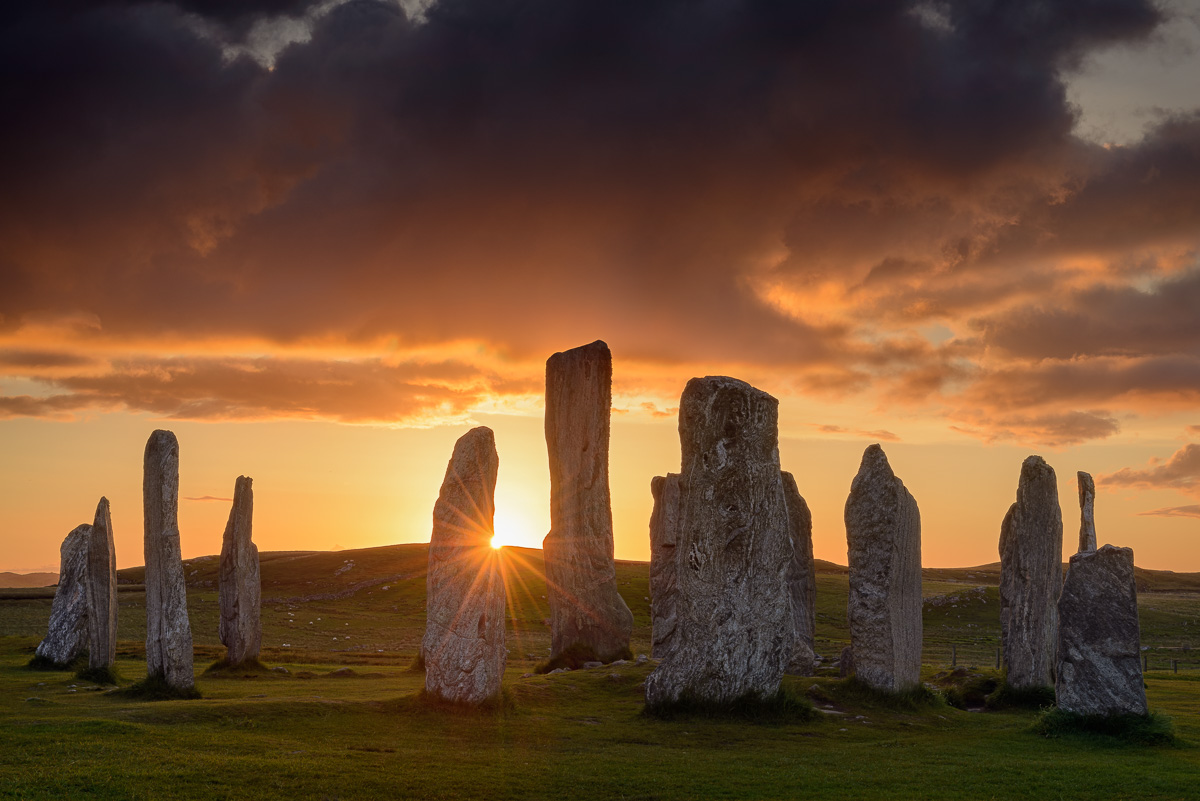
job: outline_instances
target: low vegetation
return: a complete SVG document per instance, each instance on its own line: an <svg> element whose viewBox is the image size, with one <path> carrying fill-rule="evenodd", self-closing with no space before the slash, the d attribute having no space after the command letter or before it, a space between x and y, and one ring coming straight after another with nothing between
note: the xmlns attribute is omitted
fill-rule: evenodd
<svg viewBox="0 0 1200 801"><path fill-rule="evenodd" d="M143 681L135 691L119 678L144 676L144 600L138 571L122 571L116 688L66 670L29 670L28 665L47 623L51 594L32 591L0 606L0 799L128 799L457 798L688 799L700 798L943 799L1062 797L1077 799L1176 799L1193 795L1200 756L1200 671L1154 668L1153 654L1181 653L1200 614L1200 596L1139 590L1144 642L1152 649L1146 689L1155 716L1115 733L1023 706L985 708L982 702L1000 686L993 660L999 632L995 585L988 567L926 574L925 657L920 693L890 698L838 677L829 664L846 642L844 567L818 573L818 652L828 657L815 677L785 676L782 697L735 709L644 710L643 683L655 663L611 665L544 675L533 670L549 658L548 608L538 551L504 549L510 616L505 694L488 710L452 708L423 694L424 675L411 671L423 633L424 545L316 554L263 554L264 646L259 667L231 671L218 665L225 652L217 640L216 559L188 560L189 604L196 650L198 698L160 700ZM634 654L649 652L648 581L644 564L619 562L617 584L635 616ZM1153 733L1166 725L1172 740Z"/></svg>

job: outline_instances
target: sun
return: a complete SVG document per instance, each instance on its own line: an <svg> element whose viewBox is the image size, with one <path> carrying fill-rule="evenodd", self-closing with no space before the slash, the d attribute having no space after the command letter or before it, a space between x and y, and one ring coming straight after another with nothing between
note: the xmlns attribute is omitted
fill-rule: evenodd
<svg viewBox="0 0 1200 801"><path fill-rule="evenodd" d="M493 524L494 535L491 541L492 548L499 549L506 545L514 545L538 547L541 537L538 526L520 508L504 509L497 508Z"/></svg>

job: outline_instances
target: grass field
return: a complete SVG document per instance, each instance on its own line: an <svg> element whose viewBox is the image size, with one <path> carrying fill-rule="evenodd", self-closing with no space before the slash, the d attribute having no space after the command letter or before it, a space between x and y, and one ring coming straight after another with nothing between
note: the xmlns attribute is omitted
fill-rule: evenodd
<svg viewBox="0 0 1200 801"><path fill-rule="evenodd" d="M753 722L691 718L660 720L642 715L642 683L653 666L632 664L543 676L526 675L548 652L547 607L539 551L509 548L503 553L510 589L508 708L487 715L432 708L418 696L424 677L408 670L422 633L425 545L331 553L263 554L264 663L290 671L242 679L204 677L203 668L223 655L216 638L216 559L189 560L187 567L200 701L136 702L116 697L65 672L37 672L24 668L49 619L50 591L4 590L0 602L0 798L572 798L688 799L693 798L1196 798L1200 765L1200 674L1186 662L1200 603L1186 575L1139 573L1144 641L1165 669L1172 658L1185 660L1179 673L1153 668L1146 676L1151 707L1173 719L1178 743L1150 748L1099 737L1044 738L1032 732L1036 711L967 712L939 703L899 710L851 693L831 674L784 679L791 694L810 698L820 712L815 720ZM991 670L999 632L994 569L926 572L925 679L946 672L952 643L960 663ZM118 671L128 682L143 676L144 609L139 570L121 571ZM845 642L846 569L828 565L818 576L818 652L834 658ZM650 632L646 566L618 563L619 588L635 614L634 652L647 652Z"/></svg>

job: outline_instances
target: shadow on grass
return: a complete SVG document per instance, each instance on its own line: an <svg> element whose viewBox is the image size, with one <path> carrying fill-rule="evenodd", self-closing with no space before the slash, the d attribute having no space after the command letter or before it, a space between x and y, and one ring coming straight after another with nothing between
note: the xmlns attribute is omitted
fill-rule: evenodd
<svg viewBox="0 0 1200 801"><path fill-rule="evenodd" d="M1153 712L1143 716L1131 714L1117 715L1083 715L1054 708L1042 711L1030 730L1046 738L1076 738L1107 745L1173 746L1178 744L1171 718Z"/></svg>
<svg viewBox="0 0 1200 801"><path fill-rule="evenodd" d="M226 658L215 662L205 669L202 675L207 678L222 679L251 679L265 677L275 677L279 674L263 664L259 660L252 658L237 664L233 664Z"/></svg>
<svg viewBox="0 0 1200 801"><path fill-rule="evenodd" d="M849 706L874 708L905 712L917 712L941 707L946 703L941 694L923 684L898 692L891 692L875 688L856 677L850 677L827 687L824 693L830 700Z"/></svg>
<svg viewBox="0 0 1200 801"><path fill-rule="evenodd" d="M169 684L162 674L153 674L130 686L112 691L108 695L119 698L133 700L153 701L172 700L190 700L202 698L200 691L194 687L178 688Z"/></svg>
<svg viewBox="0 0 1200 801"><path fill-rule="evenodd" d="M399 705L408 711L419 713L428 712L460 716L473 717L502 715L515 709L515 702L511 693L507 687L502 687L499 693L480 703L474 704L449 700L428 691L422 688L413 696L399 700Z"/></svg>
<svg viewBox="0 0 1200 801"><path fill-rule="evenodd" d="M55 671L78 671L87 668L89 655L85 652L66 663L59 663L49 658L35 653L26 665L27 669L35 671L44 671L48 672Z"/></svg>
<svg viewBox="0 0 1200 801"><path fill-rule="evenodd" d="M986 701L987 708L992 710L1011 709L1023 709L1044 710L1054 706L1056 700L1055 689L1051 686L1043 686L1019 688L1013 687L1006 682L1001 682L994 692L987 696Z"/></svg>
<svg viewBox="0 0 1200 801"><path fill-rule="evenodd" d="M113 665L92 668L85 666L80 669L75 674L78 679L104 685L120 685L122 678L119 673Z"/></svg>
<svg viewBox="0 0 1200 801"><path fill-rule="evenodd" d="M768 697L750 693L729 701L717 702L684 694L676 701L644 707L643 712L645 716L665 721L696 718L741 720L749 722L772 724L806 722L816 719L819 715L807 699L782 688Z"/></svg>
<svg viewBox="0 0 1200 801"><path fill-rule="evenodd" d="M621 659L632 660L633 656L632 652L628 646L604 658L589 646L578 643L574 643L559 654L537 665L533 672L543 674L562 668L573 670L581 669L590 662L610 663Z"/></svg>

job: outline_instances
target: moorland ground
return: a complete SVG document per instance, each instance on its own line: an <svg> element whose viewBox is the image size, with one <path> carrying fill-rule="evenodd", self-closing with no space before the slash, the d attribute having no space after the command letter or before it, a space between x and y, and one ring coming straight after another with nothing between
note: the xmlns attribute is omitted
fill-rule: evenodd
<svg viewBox="0 0 1200 801"><path fill-rule="evenodd" d="M1042 737L1031 730L1037 710L962 710L943 703L890 704L852 692L828 669L813 677L785 677L789 693L812 700L817 714L756 720L686 717L664 720L643 715L641 686L652 662L531 676L550 648L541 551L508 547L501 552L509 591L507 704L499 711L467 712L433 706L419 696L424 677L410 669L423 633L425 545L405 545L341 552L263 553L263 663L289 672L260 672L234 678L202 673L224 653L217 640L217 560L211 556L185 562L200 700L151 702L130 700L66 672L36 672L25 667L48 621L53 589L0 590L0 798L58 798L572 798L686 799L691 798L1196 798L1200 768L1200 663L1190 654L1200 617L1200 575L1138 570L1139 604L1150 707L1174 721L1176 744L1152 747L1100 736ZM998 568L925 570L924 679L943 683L952 659L978 677L993 678L999 637ZM118 672L126 684L145 675L142 569L120 570ZM847 642L845 568L818 562L817 652L832 659ZM635 615L633 651L648 652L650 631L647 565L618 562L618 587Z"/></svg>

